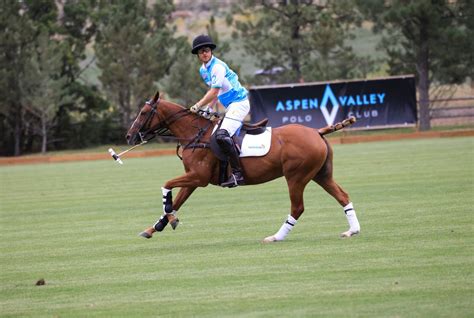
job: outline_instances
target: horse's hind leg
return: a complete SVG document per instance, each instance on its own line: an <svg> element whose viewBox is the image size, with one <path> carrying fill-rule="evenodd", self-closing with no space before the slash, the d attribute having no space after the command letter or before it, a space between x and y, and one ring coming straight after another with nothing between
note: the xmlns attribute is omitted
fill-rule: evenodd
<svg viewBox="0 0 474 318"><path fill-rule="evenodd" d="M271 236L267 237L262 242L267 243L284 240L296 223L298 219L304 211L303 193L306 185L309 182L296 177L287 180L290 194L291 206L291 214L287 218L287 219L282 225L278 232Z"/></svg>
<svg viewBox="0 0 474 318"><path fill-rule="evenodd" d="M327 141L324 139L325 142L328 148L328 154L325 162L322 167L313 179L317 183L323 188L332 196L336 199L343 208L345 214L349 225L349 230L345 232L341 233L341 237L349 237L356 234L360 233L360 225L357 218L352 202L351 202L348 194L334 181L333 176L333 154L332 149Z"/></svg>
<svg viewBox="0 0 474 318"><path fill-rule="evenodd" d="M340 203L343 208L348 222L350 227L348 231L341 233L341 237L349 237L356 234L360 233L360 225L357 218L352 202L350 202L349 196L333 179L331 174L327 175L320 175L316 176L313 180L319 184L323 188Z"/></svg>

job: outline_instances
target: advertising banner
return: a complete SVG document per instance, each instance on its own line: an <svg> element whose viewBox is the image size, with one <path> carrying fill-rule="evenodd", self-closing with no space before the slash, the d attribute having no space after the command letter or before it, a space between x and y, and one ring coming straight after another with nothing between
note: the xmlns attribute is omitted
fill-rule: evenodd
<svg viewBox="0 0 474 318"><path fill-rule="evenodd" d="M269 118L269 126L277 127L283 125L296 123L315 128L319 128L339 122L351 116L356 117L357 121L352 128L379 128L385 126L415 125L417 121L415 77L411 76L402 76L373 80L299 84L253 87L249 88L252 121L256 122L264 118Z"/></svg>

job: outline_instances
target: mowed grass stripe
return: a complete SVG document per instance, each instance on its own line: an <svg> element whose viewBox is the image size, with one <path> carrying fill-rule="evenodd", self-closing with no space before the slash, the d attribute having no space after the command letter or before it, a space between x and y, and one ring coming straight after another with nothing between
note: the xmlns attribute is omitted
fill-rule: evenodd
<svg viewBox="0 0 474 318"><path fill-rule="evenodd" d="M362 225L362 235L349 240L340 240L337 235L348 227L342 210L334 200L315 184L309 184L305 193L305 212L286 241L271 245L262 245L259 241L279 228L289 211L290 205L285 180L281 179L262 185L232 189L221 189L211 186L197 190L180 211L181 224L175 232L168 228L151 240L138 239L137 233L155 221L161 213L161 186L168 180L183 173L181 163L175 156L126 160L124 167L105 161L0 167L1 190L0 275L0 316L37 317L45 316L90 317L130 316L259 317L291 316L304 317L429 317L469 317L473 311L473 242L474 138L453 138L342 145L334 146L335 178L351 195ZM40 277L46 280L46 286L33 286Z"/></svg>

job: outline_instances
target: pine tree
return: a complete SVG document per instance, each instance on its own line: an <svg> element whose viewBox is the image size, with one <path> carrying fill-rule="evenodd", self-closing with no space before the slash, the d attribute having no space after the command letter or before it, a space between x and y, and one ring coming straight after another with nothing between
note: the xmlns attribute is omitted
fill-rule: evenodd
<svg viewBox="0 0 474 318"><path fill-rule="evenodd" d="M95 47L99 67L102 72L100 80L109 99L121 114L121 123L124 128L128 128L132 116L148 96L152 95L156 88L156 84L169 70L174 61L172 54L174 47L172 39L173 30L167 23L173 7L171 1L158 1L151 9L147 7L147 1L124 0L116 2L103 1L95 20L98 30Z"/></svg>
<svg viewBox="0 0 474 318"><path fill-rule="evenodd" d="M186 38L183 37L176 40L177 49L174 56L177 62L171 67L169 76L163 80L163 84L165 91L170 97L174 101L184 106L191 106L203 96L206 88L199 75L199 69L201 65L198 61L195 55L191 55L191 47Z"/></svg>
<svg viewBox="0 0 474 318"><path fill-rule="evenodd" d="M267 71L283 69L276 77L276 82L280 83L348 78L359 75L357 68L358 60L355 55L345 43L349 39L351 27L360 23L358 14L354 9L350 0L322 2L307 0L268 1L253 1L247 0L237 5L233 13L241 16L233 21L236 31L234 37L240 39L247 55L254 55L258 60L258 66Z"/></svg>
<svg viewBox="0 0 474 318"><path fill-rule="evenodd" d="M451 84L462 83L468 75L472 77L474 68L473 57L474 47L473 34L473 12L474 2L467 0L456 1L452 2L443 0L420 0L416 1L394 0L389 2L359 0L358 4L362 11L375 22L374 32L383 32L384 36L381 45L389 57L390 74L397 75L411 73L416 73L419 99L419 126L421 130L430 130L430 117L429 110L430 88L433 82Z"/></svg>
<svg viewBox="0 0 474 318"><path fill-rule="evenodd" d="M27 74L30 56L34 51L40 28L47 28L55 22L55 10L54 1L43 0L41 1L5 1L0 7L0 43L1 50L0 55L0 116L3 128L2 139L3 149L8 149L7 154L21 155L25 142L25 121L26 111L21 99L27 94L22 89L28 81Z"/></svg>
<svg viewBox="0 0 474 318"><path fill-rule="evenodd" d="M26 62L25 74L20 81L22 95L20 99L21 103L27 112L34 118L33 123L33 131L41 137L41 153L47 152L48 138L50 132L53 127L60 105L71 98L66 96L66 91L67 77L61 74L62 61L61 60L62 55L59 49L59 45L57 41L51 39L47 32L44 31L37 36L36 47Z"/></svg>

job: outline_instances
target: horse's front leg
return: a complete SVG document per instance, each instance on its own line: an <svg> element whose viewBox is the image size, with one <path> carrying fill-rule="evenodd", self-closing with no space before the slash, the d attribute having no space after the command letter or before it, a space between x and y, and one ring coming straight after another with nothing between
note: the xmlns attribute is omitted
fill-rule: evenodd
<svg viewBox="0 0 474 318"><path fill-rule="evenodd" d="M154 227L158 231L162 231L169 222L174 230L178 225L179 220L176 216L177 212L181 206L189 197L196 188L197 187L182 187L179 192L175 200L173 202L172 195L172 187L167 188L168 183L165 187L162 187L163 199L163 215Z"/></svg>
<svg viewBox="0 0 474 318"><path fill-rule="evenodd" d="M159 220L151 227L140 233L140 236L147 238L151 238L154 232L159 232L163 230L169 222L174 230L177 226L179 222L176 216L176 213L197 187L207 185L206 182L193 173L188 173L184 175L169 181L162 187L163 201L163 214ZM172 189L180 186L180 190L174 201L172 198Z"/></svg>

